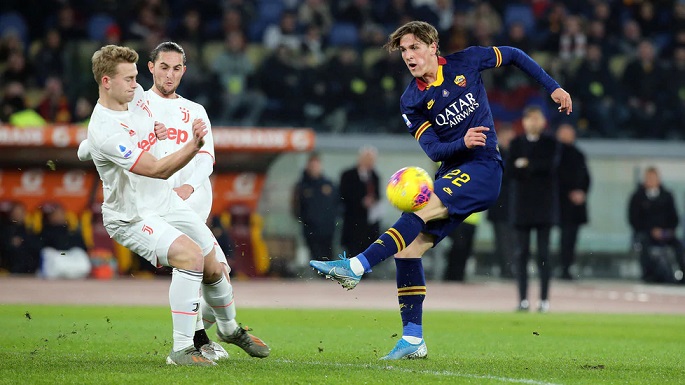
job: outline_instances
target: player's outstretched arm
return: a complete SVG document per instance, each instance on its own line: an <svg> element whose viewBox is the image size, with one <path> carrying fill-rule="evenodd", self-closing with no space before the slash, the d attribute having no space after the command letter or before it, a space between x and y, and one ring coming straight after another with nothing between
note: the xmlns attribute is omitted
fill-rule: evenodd
<svg viewBox="0 0 685 385"><path fill-rule="evenodd" d="M569 93L562 89L558 83L536 62L524 52L519 49L513 47L501 46L496 51L501 53L502 60L501 65L506 65L513 64L540 83L550 93L551 97L556 103L560 104L559 111L564 112L568 115L572 112L572 102Z"/></svg>
<svg viewBox="0 0 685 385"><path fill-rule="evenodd" d="M177 171L184 167L198 152L204 144L203 138L208 132L205 124L201 120L197 119L193 123L193 140L189 142L177 151L160 159L157 159L147 152L143 152L140 158L135 165L131 168L131 172L148 177L162 179L168 179Z"/></svg>

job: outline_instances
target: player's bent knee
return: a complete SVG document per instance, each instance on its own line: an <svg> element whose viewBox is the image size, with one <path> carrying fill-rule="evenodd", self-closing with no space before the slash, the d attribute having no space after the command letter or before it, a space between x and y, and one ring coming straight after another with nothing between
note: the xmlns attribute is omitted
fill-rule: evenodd
<svg viewBox="0 0 685 385"><path fill-rule="evenodd" d="M211 258L205 257L204 260L203 283L213 283L218 281L222 276L224 272L224 269L221 263L217 261L214 257Z"/></svg>
<svg viewBox="0 0 685 385"><path fill-rule="evenodd" d="M432 220L439 219L447 218L449 214L447 207L445 206L436 194L432 194L431 197L425 207L415 212L425 223Z"/></svg>
<svg viewBox="0 0 685 385"><path fill-rule="evenodd" d="M203 271L204 267L204 259L200 247L186 235L182 235L174 240L171 245L168 252L168 260L170 265L176 268L195 271Z"/></svg>

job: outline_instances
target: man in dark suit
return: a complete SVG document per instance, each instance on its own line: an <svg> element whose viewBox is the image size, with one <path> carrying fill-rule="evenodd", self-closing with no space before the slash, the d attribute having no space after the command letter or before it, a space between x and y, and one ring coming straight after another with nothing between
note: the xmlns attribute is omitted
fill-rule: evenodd
<svg viewBox="0 0 685 385"><path fill-rule="evenodd" d="M308 159L306 167L294 189L292 205L293 215L301 222L304 236L310 255L311 259L321 260L332 255L332 245L337 219L339 198L337 190L332 181L323 174L321 159L318 153L311 153Z"/></svg>
<svg viewBox="0 0 685 385"><path fill-rule="evenodd" d="M631 197L629 205L629 221L634 233L636 248L640 253L640 263L643 271L642 279L647 282L675 282L671 262L661 258L655 258L651 252L653 246L665 246L673 248L680 270L685 271L685 251L680 241L674 234L679 221L674 199L672 193L662 186L659 174L655 167L650 167L645 170L643 183L636 190Z"/></svg>
<svg viewBox="0 0 685 385"><path fill-rule="evenodd" d="M586 199L590 184L590 176L584 154L579 150L575 144L576 133L574 127L567 123L559 125L556 134L557 140L562 144L562 148L559 169L559 206L560 248L561 279L573 280L570 269L575 260L575 250L580 226L588 222Z"/></svg>
<svg viewBox="0 0 685 385"><path fill-rule="evenodd" d="M374 168L378 150L372 147L365 147L360 150L357 165L343 172L341 176L339 187L343 210L343 226L341 240L342 247L349 255L354 256L364 251L367 245L380 236L379 219L377 215L380 196L379 189L379 178Z"/></svg>
<svg viewBox="0 0 685 385"><path fill-rule="evenodd" d="M537 263L541 289L538 310L544 312L549 310L548 292L550 276L549 249L550 229L555 220L557 208L557 169L559 154L558 143L553 137L542 134L547 124L546 118L538 106L529 106L524 111L522 121L525 133L512 140L508 165L512 179L512 198L511 202L512 220L516 230L518 245L516 252L518 287L520 300L519 310L527 311L529 307L527 296L528 279L527 268L530 251L530 233L535 229L537 242Z"/></svg>

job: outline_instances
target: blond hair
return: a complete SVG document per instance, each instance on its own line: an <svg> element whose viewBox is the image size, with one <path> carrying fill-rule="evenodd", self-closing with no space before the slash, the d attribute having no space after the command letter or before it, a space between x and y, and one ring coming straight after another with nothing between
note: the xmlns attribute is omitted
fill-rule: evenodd
<svg viewBox="0 0 685 385"><path fill-rule="evenodd" d="M428 23L421 21L411 21L396 29L389 37L388 41L384 46L384 48L391 52L398 50L400 45L400 41L405 35L412 34L420 41L428 45L435 43L438 48L439 37L438 39L438 32L435 27ZM440 55L439 47L435 54Z"/></svg>
<svg viewBox="0 0 685 385"><path fill-rule="evenodd" d="M93 54L91 61L92 61L92 70L96 83L100 85L103 77L106 76L115 77L117 70L117 65L121 63L137 63L139 56L136 51L128 47L113 45L108 45L101 48Z"/></svg>

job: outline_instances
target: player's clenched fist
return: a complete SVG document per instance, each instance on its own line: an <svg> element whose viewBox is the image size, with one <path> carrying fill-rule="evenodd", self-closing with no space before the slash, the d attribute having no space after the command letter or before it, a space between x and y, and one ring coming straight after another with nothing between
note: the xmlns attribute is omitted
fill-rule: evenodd
<svg viewBox="0 0 685 385"><path fill-rule="evenodd" d="M487 137L484 131L489 131L489 127L479 126L468 129L464 138L464 142L467 148L471 149L477 146L485 146Z"/></svg>
<svg viewBox="0 0 685 385"><path fill-rule="evenodd" d="M155 136L156 136L158 140L164 140L168 138L167 128L166 127L163 123L156 121L155 120L154 128Z"/></svg>
<svg viewBox="0 0 685 385"><path fill-rule="evenodd" d="M198 118L193 120L192 128L193 132L194 140L197 148L201 148L204 144L204 137L207 133L207 127L204 121Z"/></svg>

